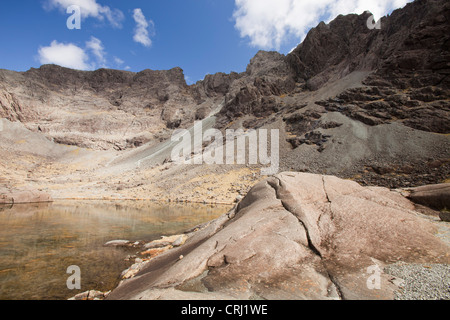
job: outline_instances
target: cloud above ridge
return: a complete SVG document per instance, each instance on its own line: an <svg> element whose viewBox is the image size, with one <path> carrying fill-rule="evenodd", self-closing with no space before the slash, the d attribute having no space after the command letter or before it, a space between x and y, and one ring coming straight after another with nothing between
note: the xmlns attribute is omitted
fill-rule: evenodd
<svg viewBox="0 0 450 320"><path fill-rule="evenodd" d="M49 46L41 46L38 50L38 59L41 64L55 64L64 67L79 70L93 70L99 68L108 68L106 56L107 54L101 40L92 36L89 41L85 42L85 47L83 48L72 43L61 43L54 39Z"/></svg>
<svg viewBox="0 0 450 320"><path fill-rule="evenodd" d="M263 49L275 49L279 50L281 46L289 38L294 37L299 39L299 42L303 40L310 28L314 27L322 20L329 22L340 14L345 14L356 13L360 14L367 10L371 12L377 20L391 11L404 6L412 0L317 0L313 1L305 0L235 0L235 10L233 14L233 18L235 22L235 27L239 32L241 37L248 39L251 46Z"/></svg>
<svg viewBox="0 0 450 320"><path fill-rule="evenodd" d="M55 40L51 42L50 46L40 47L38 51L39 57L39 62L42 64L55 64L63 67L80 70L86 70L90 69L89 61L89 57L86 53L85 50L71 43L67 44L61 43Z"/></svg>
<svg viewBox="0 0 450 320"><path fill-rule="evenodd" d="M150 31L153 32L154 24L152 20L147 20L140 8L136 8L133 12L133 18L136 22L136 26L134 32L133 40L136 42L141 44L146 47L150 47L152 43L150 36Z"/></svg>

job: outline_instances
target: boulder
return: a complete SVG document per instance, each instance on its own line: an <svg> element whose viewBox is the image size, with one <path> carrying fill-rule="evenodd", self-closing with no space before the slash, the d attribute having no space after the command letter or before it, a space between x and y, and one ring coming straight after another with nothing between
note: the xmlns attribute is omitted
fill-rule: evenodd
<svg viewBox="0 0 450 320"><path fill-rule="evenodd" d="M439 212L439 216L441 220L446 222L450 222L450 211L446 210Z"/></svg>
<svg viewBox="0 0 450 320"><path fill-rule="evenodd" d="M51 202L53 201L52 197L48 194L42 191L34 190L28 189L30 190L21 190L6 188L0 188L0 204L19 204L32 203Z"/></svg>
<svg viewBox="0 0 450 320"><path fill-rule="evenodd" d="M176 247L182 245L187 239L187 235L181 235L163 236L161 239L155 240L144 245L144 249L153 249L165 247L169 246L173 246Z"/></svg>
<svg viewBox="0 0 450 320"><path fill-rule="evenodd" d="M408 198L412 201L418 204L424 205L436 210L450 209L450 183L444 183L442 184L428 185L409 189L411 193L409 194Z"/></svg>
<svg viewBox="0 0 450 320"><path fill-rule="evenodd" d="M384 266L401 261L407 263L449 263L449 246L433 235L437 227L414 210L414 204L397 192L382 187L363 187L355 182L334 177L302 173L283 173L258 183L234 209L191 235L183 246L169 250L152 259L131 279L125 281L111 293L108 299L173 299L181 296L192 299L207 299L213 296L228 299L393 299L397 286L391 281L392 277L382 271Z"/></svg>

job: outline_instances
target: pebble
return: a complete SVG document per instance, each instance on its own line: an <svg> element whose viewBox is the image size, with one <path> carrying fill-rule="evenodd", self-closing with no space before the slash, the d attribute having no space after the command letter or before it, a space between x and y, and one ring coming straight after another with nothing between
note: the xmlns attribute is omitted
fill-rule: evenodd
<svg viewBox="0 0 450 320"><path fill-rule="evenodd" d="M172 244L173 247L177 247L183 245L185 242L187 238L185 235L182 235L178 237Z"/></svg>
<svg viewBox="0 0 450 320"><path fill-rule="evenodd" d="M110 241L104 244L104 246L109 247L125 246L126 245L130 243L130 241L126 240L112 240L114 241Z"/></svg>
<svg viewBox="0 0 450 320"><path fill-rule="evenodd" d="M395 300L450 300L450 265L442 264L409 264L399 263L385 267L384 272L394 276L403 280L402 286L395 294Z"/></svg>

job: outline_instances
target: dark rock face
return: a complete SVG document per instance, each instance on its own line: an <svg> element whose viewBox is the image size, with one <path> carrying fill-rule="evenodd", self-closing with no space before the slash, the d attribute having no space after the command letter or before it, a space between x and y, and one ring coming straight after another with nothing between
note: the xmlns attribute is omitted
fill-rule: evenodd
<svg viewBox="0 0 450 320"><path fill-rule="evenodd" d="M390 87L384 87L372 86L348 90L338 96L337 99L330 99L326 101L319 101L318 104L322 105L329 111L337 111L371 126L396 121L400 121L405 125L420 130L445 134L450 133L450 120L448 117L450 110L450 105L448 101L450 95L450 91L447 89L429 86L417 89L413 88L403 90Z"/></svg>
<svg viewBox="0 0 450 320"><path fill-rule="evenodd" d="M227 74L223 73L217 73L213 75L206 75L204 79L201 83L206 95L209 96L225 95L228 92L232 82L240 77L240 75L236 73Z"/></svg>
<svg viewBox="0 0 450 320"><path fill-rule="evenodd" d="M245 73L240 78L233 82L225 97L225 105L220 114L230 120L246 115L252 115L258 117L263 117L278 112L281 107L275 98L293 91L296 85L294 79L294 75L286 60L285 56L276 52L271 52L259 51L256 55L250 62Z"/></svg>
<svg viewBox="0 0 450 320"><path fill-rule="evenodd" d="M450 35L450 25L448 21L450 14L450 3L440 1L417 1L407 5L404 9L394 11L390 17L381 20L382 28L378 32L362 42L367 52L361 59L373 61L373 63L363 63L350 51L350 56L356 59L348 70L352 70L352 65L367 66L376 71L363 82L369 87L348 90L337 97L338 101L329 100L318 102L329 111L338 111L369 125L376 125L393 121L401 121L407 126L420 130L446 134L450 132L450 122L449 117L450 105L449 101L450 93L449 89L450 55L449 51ZM304 60L308 57L304 52L308 50L302 48L309 43L305 39L305 43L293 53ZM299 72L299 76L305 77L315 72Z"/></svg>
<svg viewBox="0 0 450 320"><path fill-rule="evenodd" d="M292 52L288 55L287 60L294 71L297 80L301 80L308 81L308 86L312 89L316 89L326 82L334 73L349 73L358 69L374 69L376 65L376 59L372 53L368 53L368 46L373 43L378 34L367 28L366 22L370 15L368 12L361 15L355 15L339 16L328 25L322 22L315 28L310 31L304 41Z"/></svg>
<svg viewBox="0 0 450 320"><path fill-rule="evenodd" d="M381 30L372 30L367 27L367 20L371 14L339 16L328 25L321 23L309 32L303 43L298 46L287 58L291 66L295 71L297 79L314 82L314 77L329 77L335 73L349 73L355 70L377 70L376 75L370 82L374 85L379 84L401 88L435 86L439 85L448 89L449 81L450 56L449 49L450 25L448 21L450 13L450 4L444 1L434 0L410 2L405 8L394 11L390 16L381 19Z"/></svg>
<svg viewBox="0 0 450 320"><path fill-rule="evenodd" d="M321 23L310 31L304 41L287 56L272 52L259 52L251 61L244 76L232 84L226 96L226 104L221 113L229 120L246 115L262 117L275 113L283 108L277 98L287 94L294 94L299 90L318 90L328 82L337 80L355 71L362 70L373 70L372 75L364 82L367 87L354 89L341 93L336 101L320 101L319 104L325 106L328 111L339 111L352 118L369 125L377 125L394 121L401 121L407 126L420 130L441 133L449 133L449 70L450 64L449 43L450 25L447 20L450 15L450 3L430 0L411 3L404 8L393 12L390 16L381 19L381 29L369 29L366 24L371 14L339 16L329 24ZM272 98L269 106L267 97Z"/></svg>

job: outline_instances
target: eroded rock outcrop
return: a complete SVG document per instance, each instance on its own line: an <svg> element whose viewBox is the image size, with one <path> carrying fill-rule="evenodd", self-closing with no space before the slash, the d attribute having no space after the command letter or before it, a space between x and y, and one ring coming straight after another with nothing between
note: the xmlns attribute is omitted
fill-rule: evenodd
<svg viewBox="0 0 450 320"><path fill-rule="evenodd" d="M381 271L385 265L401 261L408 263L449 263L449 247L434 235L436 226L413 209L415 205L398 193L385 188L363 187L353 181L343 180L330 176L295 173L282 173L257 184L232 211L195 232L183 246L168 251L152 259L131 279L125 281L109 295L108 299L247 299L253 298L276 299L392 299L397 288L392 278ZM379 270L380 286L377 290L368 284L373 269Z"/></svg>
<svg viewBox="0 0 450 320"><path fill-rule="evenodd" d="M443 183L445 184L430 185L413 188L409 189L410 193L408 197L410 200L418 204L426 206L437 210L450 209L450 183Z"/></svg>
<svg viewBox="0 0 450 320"><path fill-rule="evenodd" d="M42 191L29 189L23 189L21 190L17 189L5 188L1 187L0 190L0 204L19 204L32 203L51 202L53 201L52 197L47 193Z"/></svg>
<svg viewBox="0 0 450 320"><path fill-rule="evenodd" d="M110 149L122 150L137 147L150 141L158 141L162 136L169 137L173 129L182 126L187 126L195 120L196 112L200 105L198 88L187 86L182 69L178 68L167 70L144 70L137 73L117 70L103 69L92 71L73 70L54 65L44 65L39 68L33 68L26 72L16 72L0 69L0 117L13 121L21 121L29 130L42 133L48 138L58 143L86 148L103 150ZM208 108L216 101L212 98L205 103Z"/></svg>
<svg viewBox="0 0 450 320"><path fill-rule="evenodd" d="M356 35L345 33L344 24L338 23L339 18L332 22L328 29L323 26L314 32L321 35L313 37L313 33L294 51L292 61L304 66L326 66L330 61L333 68L317 75L305 67L299 74L304 77L309 74L313 75L311 81L318 77L326 81L325 77L332 77L334 69L342 70L342 63L347 67L346 73L359 68L367 68L375 71L364 81L365 87L348 90L340 94L337 98L319 102L329 111L338 111L369 125L377 125L400 120L404 125L420 130L445 134L450 132L449 109L450 60L449 45L450 26L448 19L450 12L450 3L441 1L427 0L429 1L416 1L399 10L394 11L391 16L381 19L382 28L377 32L368 32L368 29L360 28L356 30ZM323 55L308 55L309 51L317 52L321 45L316 38L329 41L336 38L341 41L331 41L332 44L343 44L347 50L337 50L331 59ZM336 51L325 47L323 51L332 52ZM362 19L361 15L352 19ZM359 49L366 48L364 52ZM346 20L351 19L347 15Z"/></svg>

